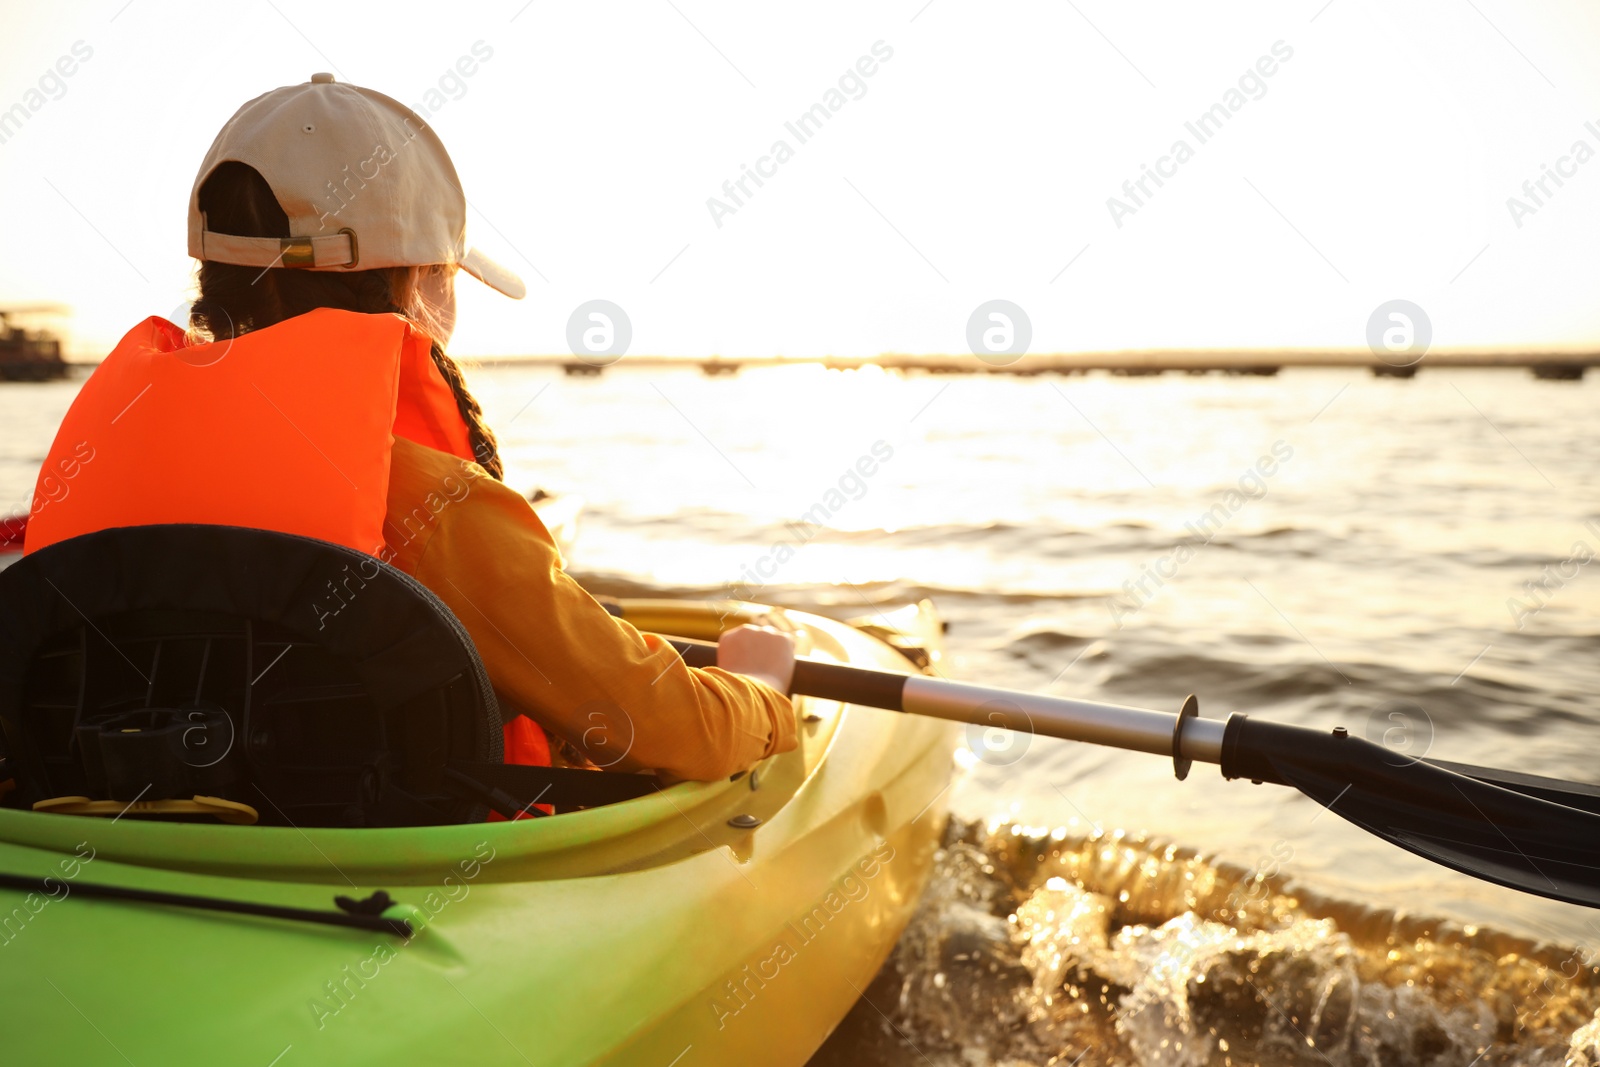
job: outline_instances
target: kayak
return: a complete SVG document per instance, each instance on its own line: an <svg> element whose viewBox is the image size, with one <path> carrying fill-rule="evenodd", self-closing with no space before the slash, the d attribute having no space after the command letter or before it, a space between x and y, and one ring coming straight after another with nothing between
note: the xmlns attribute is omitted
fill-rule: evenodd
<svg viewBox="0 0 1600 1067"><path fill-rule="evenodd" d="M948 722L799 697L800 746L726 782L678 784L636 799L533 820L384 829L298 828L98 818L0 808L0 873L44 880L36 892L0 888L0 1022L7 1062L37 1064L537 1064L803 1064L858 999L906 925L927 877L943 826L954 739ZM622 614L643 630L712 641L723 627L762 615L795 630L803 653L817 659L909 674L937 645L937 620L925 605L886 641L882 619L869 631L803 612L724 603L626 600ZM336 897L393 899L381 919L408 921L413 936L98 896L90 885L329 912Z"/></svg>

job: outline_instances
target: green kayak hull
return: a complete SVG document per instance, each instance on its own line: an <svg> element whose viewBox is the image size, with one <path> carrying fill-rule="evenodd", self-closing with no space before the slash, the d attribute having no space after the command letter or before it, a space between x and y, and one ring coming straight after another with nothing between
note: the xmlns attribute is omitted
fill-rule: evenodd
<svg viewBox="0 0 1600 1067"><path fill-rule="evenodd" d="M942 830L954 739L950 724L807 698L800 747L731 782L681 784L642 799L536 821L397 829L305 829L142 821L0 810L0 872L50 878L49 892L0 891L0 1047L4 1062L33 1065L398 1064L646 1064L662 1067L804 1063L862 993L907 923L924 883ZM399 902L384 915L410 919L413 938L149 903L94 899L72 892L74 883L132 887L329 911L335 894L360 898L382 888ZM911 664L885 642L842 623L789 611L811 654L874 668L911 671ZM644 603L627 612L642 629L714 637L725 605Z"/></svg>

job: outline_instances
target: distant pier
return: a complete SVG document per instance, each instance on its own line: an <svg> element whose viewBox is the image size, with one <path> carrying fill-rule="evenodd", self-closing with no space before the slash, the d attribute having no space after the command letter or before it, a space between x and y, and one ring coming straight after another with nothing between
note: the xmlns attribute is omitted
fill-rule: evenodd
<svg viewBox="0 0 1600 1067"><path fill-rule="evenodd" d="M992 374L1016 376L1069 375L1100 372L1129 377L1155 376L1170 372L1192 375L1272 376L1287 368L1362 368L1379 377L1410 378L1430 368L1524 368L1541 380L1580 381L1590 367L1600 366L1600 352L1582 353L1436 352L1410 364L1387 363L1366 351L1202 352L1135 352L1087 354L1029 354L1008 363L990 363L970 355L916 355L888 354L875 357L672 357L639 355L626 357L615 365L694 368L711 377L735 375L742 369L819 363L829 369L851 370L873 365L901 373L954 374ZM568 357L533 356L485 360L485 364L560 367L570 376L593 376L602 374L602 367Z"/></svg>

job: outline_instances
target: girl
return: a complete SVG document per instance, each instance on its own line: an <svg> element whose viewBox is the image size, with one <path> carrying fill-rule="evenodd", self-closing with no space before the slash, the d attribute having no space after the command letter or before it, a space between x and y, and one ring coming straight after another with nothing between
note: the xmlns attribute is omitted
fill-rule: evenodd
<svg viewBox="0 0 1600 1067"><path fill-rule="evenodd" d="M787 691L793 668L793 638L773 630L742 626L722 636L718 669L688 669L668 644L613 617L565 573L555 544L524 497L504 485L496 440L447 348L455 323L455 277L461 267L515 299L524 294L517 276L464 245L465 201L448 155L434 133L413 112L386 96L317 74L307 83L275 90L246 104L222 130L202 166L190 201L189 252L201 262L190 330L211 343L192 346L157 319L134 331L96 374L108 383L155 347L190 365L177 376L152 380L97 436L99 455L76 490L79 509L112 506L113 525L193 521L259 525L335 540L345 516L371 502L382 521L381 545L357 544L427 585L465 625L502 700L509 762L549 762L544 730L565 742L568 762L702 780L720 779L795 745L796 726ZM142 460L129 471L161 466L153 451L165 409L186 388L209 410L236 414L221 438L185 451L186 485L206 483L202 470L214 465L220 482L259 484L262 495L243 514L270 514L272 463L247 464L262 434L281 433L279 451L326 475L328 484L297 527L272 518L243 522L198 489L140 487L109 476L118 450ZM374 444L382 453L378 481L354 468L349 457ZM46 523L29 531L29 551L60 537ZM393 376L394 386L348 376L367 365Z"/></svg>

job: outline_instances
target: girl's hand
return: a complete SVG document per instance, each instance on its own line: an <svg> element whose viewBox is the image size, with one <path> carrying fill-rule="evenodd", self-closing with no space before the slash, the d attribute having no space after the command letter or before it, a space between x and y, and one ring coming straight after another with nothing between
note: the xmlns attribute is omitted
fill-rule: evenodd
<svg viewBox="0 0 1600 1067"><path fill-rule="evenodd" d="M795 643L793 636L769 627L743 625L722 634L718 646L718 665L724 669L753 678L784 694L789 692L794 669Z"/></svg>

